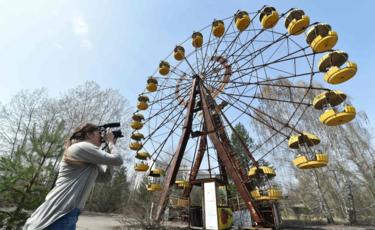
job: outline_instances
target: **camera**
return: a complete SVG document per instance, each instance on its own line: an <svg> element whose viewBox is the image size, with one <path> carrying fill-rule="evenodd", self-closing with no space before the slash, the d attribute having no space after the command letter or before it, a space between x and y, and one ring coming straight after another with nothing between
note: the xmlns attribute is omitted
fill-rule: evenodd
<svg viewBox="0 0 375 230"><path fill-rule="evenodd" d="M99 130L101 133L101 134L103 138L104 136L107 128L116 128L121 126L120 122L115 122L113 123L109 123L101 125L98 126ZM114 136L115 139L124 137L120 129L116 130L112 130L112 132ZM103 143L106 141L102 138L102 143Z"/></svg>

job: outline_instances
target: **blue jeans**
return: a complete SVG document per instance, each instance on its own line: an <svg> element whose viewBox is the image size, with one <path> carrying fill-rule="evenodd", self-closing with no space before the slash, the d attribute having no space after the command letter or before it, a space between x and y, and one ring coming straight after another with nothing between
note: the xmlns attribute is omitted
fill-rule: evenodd
<svg viewBox="0 0 375 230"><path fill-rule="evenodd" d="M78 220L78 217L80 213L80 209L76 208L71 211L55 221L54 223L47 227L47 230L76 230L76 224Z"/></svg>

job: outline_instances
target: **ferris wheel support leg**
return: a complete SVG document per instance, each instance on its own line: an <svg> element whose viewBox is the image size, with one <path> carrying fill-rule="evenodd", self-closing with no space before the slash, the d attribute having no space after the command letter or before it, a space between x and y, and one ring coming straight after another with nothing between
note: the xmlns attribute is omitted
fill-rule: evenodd
<svg viewBox="0 0 375 230"><path fill-rule="evenodd" d="M200 137L200 141L198 150L194 164L189 177L189 181L191 181L195 180L199 170L202 160L203 159L207 144L207 135L206 137L205 135ZM192 189L192 186L189 186L185 188L183 192L183 197L188 198ZM203 125L203 131L205 131L205 125Z"/></svg>
<svg viewBox="0 0 375 230"><path fill-rule="evenodd" d="M204 116L204 121L208 131L215 130L215 132L209 132L208 135L218 154L218 156L224 164L226 170L232 179L236 186L238 191L240 194L250 212L252 218L254 222L258 225L262 226L264 221L261 214L254 204L250 195L250 192L246 185L246 180L240 171L239 165L237 165L231 157L231 152L233 152L229 143L229 140L222 126L222 124L216 125L213 117L211 113L214 109L215 106L210 104L208 101L210 96L204 88L204 86L200 84L199 89L201 96L203 116Z"/></svg>
<svg viewBox="0 0 375 230"><path fill-rule="evenodd" d="M186 112L182 135L175 153L174 154L170 165L166 174L167 175L164 180L164 183L160 197L159 203L157 207L155 218L156 221L160 221L168 201L169 193L170 188L175 181L177 174L179 168L188 142L191 131L193 116L193 112L195 104L197 92L199 77L195 77L193 80L192 86L190 94L190 98L189 102L187 106L187 112Z"/></svg>

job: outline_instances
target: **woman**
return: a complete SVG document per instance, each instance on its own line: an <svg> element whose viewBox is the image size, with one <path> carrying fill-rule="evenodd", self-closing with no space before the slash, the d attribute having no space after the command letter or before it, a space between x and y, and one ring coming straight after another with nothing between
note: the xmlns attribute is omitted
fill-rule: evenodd
<svg viewBox="0 0 375 230"><path fill-rule="evenodd" d="M39 206L25 223L24 230L37 230L41 229L56 230L71 230L76 229L76 224L80 210L82 210L89 195L94 185L95 181L110 181L113 171L112 166L120 166L123 162L115 146L115 141L113 133L108 129L104 137L101 136L98 126L88 123L77 127L67 142L56 183L53 189L47 195L44 203ZM100 150L102 142L102 138L108 143L109 147L110 153ZM107 165L106 169L100 165Z"/></svg>

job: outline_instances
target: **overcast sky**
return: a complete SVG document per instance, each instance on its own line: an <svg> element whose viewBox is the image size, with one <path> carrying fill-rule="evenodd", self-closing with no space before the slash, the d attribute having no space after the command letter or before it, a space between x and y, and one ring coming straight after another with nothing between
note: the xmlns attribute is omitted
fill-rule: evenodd
<svg viewBox="0 0 375 230"><path fill-rule="evenodd" d="M254 12L266 4L276 7L279 12L284 12L293 7L301 8L309 15L312 21L328 22L339 35L339 43L335 46L347 52L351 60L357 62L359 69L356 77L345 83L332 88L343 90L350 96L354 105L360 110L366 111L373 125L375 121L374 97L375 83L372 69L375 64L375 35L373 21L375 1L370 0L364 1L291 0L268 1L252 0L235 1L223 0L99 0L82 1L74 0L0 0L0 102L5 103L15 94L22 89L47 88L51 95L56 95L89 80L94 80L104 87L117 88L134 105L138 94L143 91L147 77L155 71L159 62L171 52L175 45L191 36L192 31L200 29L211 23L214 18L225 18L232 15L239 9Z"/></svg>

